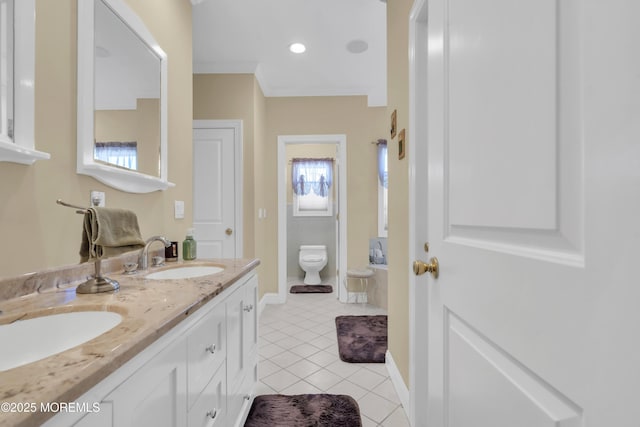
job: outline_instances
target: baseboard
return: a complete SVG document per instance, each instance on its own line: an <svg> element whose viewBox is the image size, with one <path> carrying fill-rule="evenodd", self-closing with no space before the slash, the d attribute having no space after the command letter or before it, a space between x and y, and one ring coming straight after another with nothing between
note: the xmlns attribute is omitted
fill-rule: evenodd
<svg viewBox="0 0 640 427"><path fill-rule="evenodd" d="M259 303L259 310L258 314L260 315L267 304L283 304L285 301L281 298L279 294L275 293L265 293Z"/></svg>
<svg viewBox="0 0 640 427"><path fill-rule="evenodd" d="M389 350L387 350L385 357L385 364L391 380L405 412L407 419L410 419L409 415L410 413L410 396L409 391L397 367Z"/></svg>

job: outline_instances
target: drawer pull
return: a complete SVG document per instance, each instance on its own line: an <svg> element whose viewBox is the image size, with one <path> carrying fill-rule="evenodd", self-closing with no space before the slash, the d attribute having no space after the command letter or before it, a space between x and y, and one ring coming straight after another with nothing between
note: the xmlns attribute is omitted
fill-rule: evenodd
<svg viewBox="0 0 640 427"><path fill-rule="evenodd" d="M211 345L205 348L206 353L207 352L211 352L209 353L214 354L216 349L216 345L215 344L211 344Z"/></svg>
<svg viewBox="0 0 640 427"><path fill-rule="evenodd" d="M207 417L213 420L214 419L216 418L217 414L217 409L215 409L208 411L206 414Z"/></svg>
<svg viewBox="0 0 640 427"><path fill-rule="evenodd" d="M248 394L244 396L244 399L248 401L251 400L251 396L252 395Z"/></svg>
<svg viewBox="0 0 640 427"><path fill-rule="evenodd" d="M249 312L253 310L253 305L249 305L244 307L244 311Z"/></svg>

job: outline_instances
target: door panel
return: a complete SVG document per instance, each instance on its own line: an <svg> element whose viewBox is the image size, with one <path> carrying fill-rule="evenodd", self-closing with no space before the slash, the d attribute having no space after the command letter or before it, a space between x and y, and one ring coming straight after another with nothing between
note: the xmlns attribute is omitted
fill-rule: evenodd
<svg viewBox="0 0 640 427"><path fill-rule="evenodd" d="M446 339L445 358L448 362L445 376L448 377L449 426L471 426L478 425L478 420L482 420L483 425L490 425L494 427L579 427L581 416L580 409L517 361L479 333L471 328L450 312L445 312L447 333Z"/></svg>
<svg viewBox="0 0 640 427"><path fill-rule="evenodd" d="M235 130L231 128L197 128L193 130L194 170L194 203L193 223L198 243L198 258L232 258L236 256L235 249L235 237L232 232L236 229L235 220L235 189L234 152ZM231 230L231 234L227 234L227 230Z"/></svg>
<svg viewBox="0 0 640 427"><path fill-rule="evenodd" d="M448 34L445 45L446 87L440 108L445 109L444 125L445 209L445 237L456 243L576 265L584 264L583 251L582 145L579 124L581 120L579 89L579 46L578 7L575 1L512 2L500 0L450 0L448 24L443 30Z"/></svg>
<svg viewBox="0 0 640 427"><path fill-rule="evenodd" d="M449 0L448 5L448 44L446 51L448 90L443 107L448 109L446 136L449 155L450 224L465 226L536 229L556 229L556 92L553 83L556 79L556 19L555 0L517 2L500 0Z"/></svg>

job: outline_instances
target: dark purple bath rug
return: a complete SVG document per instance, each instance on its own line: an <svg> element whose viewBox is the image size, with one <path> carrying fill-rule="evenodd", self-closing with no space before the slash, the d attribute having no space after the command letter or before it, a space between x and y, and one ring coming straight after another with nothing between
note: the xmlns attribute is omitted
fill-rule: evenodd
<svg viewBox="0 0 640 427"><path fill-rule="evenodd" d="M345 395L317 394L286 395L260 395L255 398L244 426L249 427L361 427L362 425L358 404L352 397Z"/></svg>
<svg viewBox="0 0 640 427"><path fill-rule="evenodd" d="M340 359L346 362L355 363L384 363L387 346L387 315L360 316L339 316L335 318Z"/></svg>
<svg viewBox="0 0 640 427"><path fill-rule="evenodd" d="M330 293L334 291L331 285L293 285L290 290L290 293Z"/></svg>

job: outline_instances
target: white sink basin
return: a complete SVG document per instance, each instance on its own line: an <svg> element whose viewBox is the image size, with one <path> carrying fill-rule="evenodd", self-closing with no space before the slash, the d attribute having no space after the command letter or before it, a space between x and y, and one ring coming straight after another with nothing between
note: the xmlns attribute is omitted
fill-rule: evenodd
<svg viewBox="0 0 640 427"><path fill-rule="evenodd" d="M74 312L55 314L23 320L0 326L0 342L2 346L0 353L0 371L7 370L43 359L82 344L108 331L120 323L122 319L121 314L105 311L80 311Z"/></svg>
<svg viewBox="0 0 640 427"><path fill-rule="evenodd" d="M149 279L158 280L181 279L193 278L198 277L215 274L224 271L224 268L213 266L187 266L183 267L179 267L160 271L146 275L145 278Z"/></svg>

